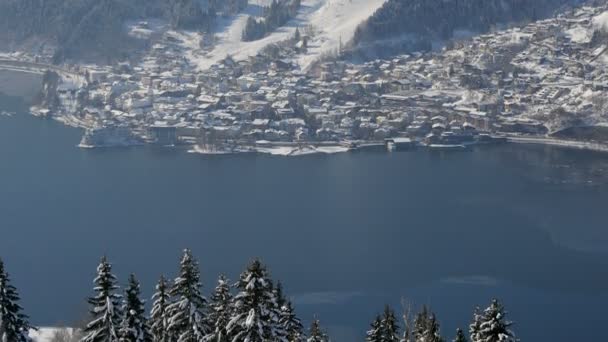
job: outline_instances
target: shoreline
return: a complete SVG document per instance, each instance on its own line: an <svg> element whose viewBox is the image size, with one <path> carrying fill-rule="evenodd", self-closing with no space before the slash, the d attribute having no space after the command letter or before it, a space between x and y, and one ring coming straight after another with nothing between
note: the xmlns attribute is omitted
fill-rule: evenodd
<svg viewBox="0 0 608 342"><path fill-rule="evenodd" d="M282 156L297 156L317 154L332 154L365 150L369 148L377 149L385 145L381 142L357 142L357 147L347 147L343 143L331 141L312 141L308 142L287 142L283 143L267 142L257 143L250 146L242 146L236 147L232 150L225 150L205 151L195 145L186 146L187 153L208 155L255 153ZM608 153L608 143L561 139L539 136L528 136L506 135L506 143L555 146L565 148ZM48 110L35 106L30 106L29 115L43 119L47 118L58 122L67 127L85 129L90 128L86 123L73 116L68 115L52 116L48 117ZM13 94L7 93L7 95L22 97L27 103L37 90L38 86L34 85L40 76L32 74L30 79L17 78L22 80L23 84ZM5 90L7 84L13 85L13 82L6 82L14 79L14 75L22 75L26 72L15 70L0 70L0 93ZM86 149L142 146L147 144L132 144L100 146L82 145L77 143L78 147ZM434 150L449 150L449 146L422 146ZM473 144L472 146L484 144Z"/></svg>
<svg viewBox="0 0 608 342"><path fill-rule="evenodd" d="M565 148L583 150L599 152L608 153L608 144L593 142L560 139L545 137L529 137L507 136L507 143L519 144L538 145L555 146Z"/></svg>
<svg viewBox="0 0 608 342"><path fill-rule="evenodd" d="M174 149L184 150L188 153L203 155L225 155L248 154L263 154L277 156L293 157L318 154L333 154L371 150L386 149L385 143L374 141L358 141L356 147L350 147L343 143L331 141L289 142L277 142L261 141L251 145L236 146L232 149L203 150L200 146L187 144L183 145L165 146ZM608 143L560 139L540 136L521 136L507 135L505 144L541 145L597 152L608 153ZM87 129L79 122L75 122L67 118L62 118L53 116L49 118L36 114L30 111L29 115L41 119L50 119L59 123L66 127L81 129ZM135 144L96 146L77 144L77 147L85 149L106 149L120 147L139 147L147 145L155 146L152 144L140 143ZM414 148L422 147L432 150L457 150L447 145L437 145L428 146L416 144ZM465 147L471 147L487 145L483 143L469 144Z"/></svg>

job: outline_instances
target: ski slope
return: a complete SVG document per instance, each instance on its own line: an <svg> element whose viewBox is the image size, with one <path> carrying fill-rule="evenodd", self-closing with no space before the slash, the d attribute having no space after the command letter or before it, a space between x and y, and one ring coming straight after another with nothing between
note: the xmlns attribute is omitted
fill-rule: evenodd
<svg viewBox="0 0 608 342"><path fill-rule="evenodd" d="M249 15L258 18L263 14L263 7L269 5L272 0L250 0L248 6L243 13L226 18L220 18L215 36L215 44L212 50L204 51L199 46L201 35L196 32L175 32L183 42L183 46L186 50L186 56L192 64L197 66L201 70L205 70L213 64L229 55L239 61L255 55L267 45L280 42L293 37L296 28L313 27L315 34L309 42L309 48L307 53L296 57L295 62L304 70L325 53L336 51L339 47L341 41L345 43L352 39L355 30L358 25L372 15L387 0L302 0L301 6L297 16L285 25L261 40L250 42L240 41Z"/></svg>

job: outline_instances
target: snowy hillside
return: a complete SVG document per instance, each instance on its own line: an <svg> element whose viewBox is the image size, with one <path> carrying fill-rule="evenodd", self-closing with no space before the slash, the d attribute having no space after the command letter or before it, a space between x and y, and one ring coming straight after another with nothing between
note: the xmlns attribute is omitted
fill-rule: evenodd
<svg viewBox="0 0 608 342"><path fill-rule="evenodd" d="M263 11L263 7L269 4L272 0L250 0L248 6L244 12L232 17L220 18L215 36L215 43L211 51L205 51L198 46L202 36L196 32L172 32L182 40L187 51L186 55L192 64L197 65L199 69L206 69L213 64L229 55L239 60L255 55L267 45L285 40L292 37L297 27L302 28L312 26L316 33L309 43L309 49L307 53L296 58L296 62L304 70L324 53L338 49L340 41L347 42L352 38L357 25L373 14L386 0L302 0L302 4L297 16L287 24L261 40L246 42L241 41L242 33L249 16L260 17Z"/></svg>

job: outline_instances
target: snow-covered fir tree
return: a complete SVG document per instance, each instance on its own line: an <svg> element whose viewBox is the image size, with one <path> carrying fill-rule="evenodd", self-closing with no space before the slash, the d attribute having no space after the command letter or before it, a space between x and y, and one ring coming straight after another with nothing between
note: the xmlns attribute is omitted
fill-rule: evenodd
<svg viewBox="0 0 608 342"><path fill-rule="evenodd" d="M367 341L373 342L377 341L382 342L400 342L399 333L399 327L393 310L387 305L382 315L378 315L374 321L371 325L371 329L367 333Z"/></svg>
<svg viewBox="0 0 608 342"><path fill-rule="evenodd" d="M514 342L518 341L514 334L509 328L514 324L507 320L504 307L498 300L494 299L489 307L484 310L483 313L476 312L473 322L470 327L471 339L472 342Z"/></svg>
<svg viewBox="0 0 608 342"><path fill-rule="evenodd" d="M430 312L430 311L425 305L421 312L417 316L415 320L414 325L413 337L415 342L442 342L444 341L440 334L440 329L439 324L434 313Z"/></svg>
<svg viewBox="0 0 608 342"><path fill-rule="evenodd" d="M232 311L232 295L230 291L230 283L224 275L220 275L218 279L218 283L212 296L210 305L211 309L209 315L209 324L212 330L210 334L205 337L205 341L212 342L225 342L230 341L226 328L231 319Z"/></svg>
<svg viewBox="0 0 608 342"><path fill-rule="evenodd" d="M468 342L466 337L462 329L458 328L456 333L456 337L453 340L453 342Z"/></svg>
<svg viewBox="0 0 608 342"><path fill-rule="evenodd" d="M366 336L366 342L381 342L383 341L382 336L382 320L380 316L378 315L371 324L371 329L367 331Z"/></svg>
<svg viewBox="0 0 608 342"><path fill-rule="evenodd" d="M309 333L309 337L307 338L306 342L329 342L330 340L328 336L322 329L320 325L320 320L316 319L312 322Z"/></svg>
<svg viewBox="0 0 608 342"><path fill-rule="evenodd" d="M271 280L266 269L259 260L254 260L240 276L236 286L239 291L235 297L233 306L234 312L233 316L227 327L227 330L233 341L247 341L251 342L274 341L285 341L285 337L281 335L282 330L279 324L279 318L276 311L277 304Z"/></svg>
<svg viewBox="0 0 608 342"><path fill-rule="evenodd" d="M185 250L180 265L180 274L175 280L169 294L174 298L174 302L169 305L167 309L169 317L169 325L168 330L170 335L175 336L177 342L200 342L211 330L206 319L207 301L205 297L201 294L201 289L200 274L197 261L194 258L190 250Z"/></svg>
<svg viewBox="0 0 608 342"><path fill-rule="evenodd" d="M287 300L286 299L284 294L283 287L282 283L278 280L276 286L274 286L273 291L276 303L280 310L285 305Z"/></svg>
<svg viewBox="0 0 608 342"><path fill-rule="evenodd" d="M287 341L287 333L284 326L281 322L283 308L287 301L284 294L282 284L279 280L276 285L269 278L269 283L272 289L273 296L271 302L271 309L272 313L271 317L276 317L276 322L274 322L275 328L275 332L278 340Z"/></svg>
<svg viewBox="0 0 608 342"><path fill-rule="evenodd" d="M479 334L481 327L480 328L482 321L483 314L480 308L476 306L473 316L473 321L469 326L469 335L472 339Z"/></svg>
<svg viewBox="0 0 608 342"><path fill-rule="evenodd" d="M431 313L429 318L427 322L427 329L424 342L444 342L444 340L441 336L440 333L440 328L439 323L434 313Z"/></svg>
<svg viewBox="0 0 608 342"><path fill-rule="evenodd" d="M396 317L393 310L387 305L385 308L382 318L382 335L383 341L388 342L399 342L399 328Z"/></svg>
<svg viewBox="0 0 608 342"><path fill-rule="evenodd" d="M6 271L3 261L0 258L0 341L5 342L28 342L32 340L28 336L30 329L34 328L30 324L27 316L22 313L23 309L18 303L20 298L15 287L11 284L9 275Z"/></svg>
<svg viewBox="0 0 608 342"><path fill-rule="evenodd" d="M296 315L293 307L291 302L287 301L282 307L281 312L280 323L284 330L286 334L287 340L290 342L300 342L305 340L305 335L303 331L303 326L300 320Z"/></svg>
<svg viewBox="0 0 608 342"><path fill-rule="evenodd" d="M91 308L92 320L87 325L84 331L85 335L81 341L86 342L115 342L119 340L119 331L121 320L121 316L120 304L122 296L116 292L119 288L117 285L116 277L112 274L112 267L104 255L97 269L97 276L94 280L95 285L94 290L97 294L93 297L89 298L88 302L93 307Z"/></svg>
<svg viewBox="0 0 608 342"><path fill-rule="evenodd" d="M150 325L153 338L155 342L171 342L170 336L168 333L169 319L167 309L171 301L169 293L169 285L163 275L161 277L156 287L156 291L152 297L153 303L150 315Z"/></svg>
<svg viewBox="0 0 608 342"><path fill-rule="evenodd" d="M124 315L119 334L120 336L120 342L151 342L153 341L147 319L145 316L145 303L140 297L140 284L132 273L129 278L128 287L126 291L122 309Z"/></svg>
<svg viewBox="0 0 608 342"><path fill-rule="evenodd" d="M429 310L425 304L422 309L416 316L414 320L413 328L412 333L413 340L416 342L425 342L424 338L425 338L427 330L428 324L429 314Z"/></svg>

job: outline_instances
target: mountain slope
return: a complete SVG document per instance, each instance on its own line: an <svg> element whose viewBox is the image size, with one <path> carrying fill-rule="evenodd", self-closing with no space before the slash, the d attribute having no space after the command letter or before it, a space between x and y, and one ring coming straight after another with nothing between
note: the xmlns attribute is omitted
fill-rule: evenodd
<svg viewBox="0 0 608 342"><path fill-rule="evenodd" d="M303 30L310 27L314 32L309 41L307 52L298 56L295 61L302 69L306 69L315 61L324 54L335 51L339 48L340 42L346 42L353 38L356 26L369 17L387 1L385 0L302 0L301 6L296 17L283 26L259 40L248 42L242 42L242 34L249 16L260 17L262 13L262 7L267 5L273 0L252 0L247 8L241 13L235 16L218 20L218 26L216 30L216 43L212 51L204 51L197 46L201 36L196 32L185 32L182 36L190 50L187 56L193 64L197 65L200 69L204 69L229 55L236 59L243 59L255 55L265 47L293 37L296 28Z"/></svg>
<svg viewBox="0 0 608 342"><path fill-rule="evenodd" d="M4 48L15 49L23 48L30 41L35 45L50 45L56 48L56 60L73 57L78 58L90 55L106 58L120 57L122 51L137 48L124 30L125 20L155 17L164 19L177 28L206 28L211 26L215 11L208 2L206 6L201 6L199 0L0 0L0 43Z"/></svg>
<svg viewBox="0 0 608 342"><path fill-rule="evenodd" d="M548 16L565 4L579 2L575 0L388 0L380 9L358 27L353 41L355 45L368 47L380 41L386 40L397 37L414 37L427 42L452 38L456 31L461 30L476 32L486 32L496 25L516 23L524 21L529 21Z"/></svg>

